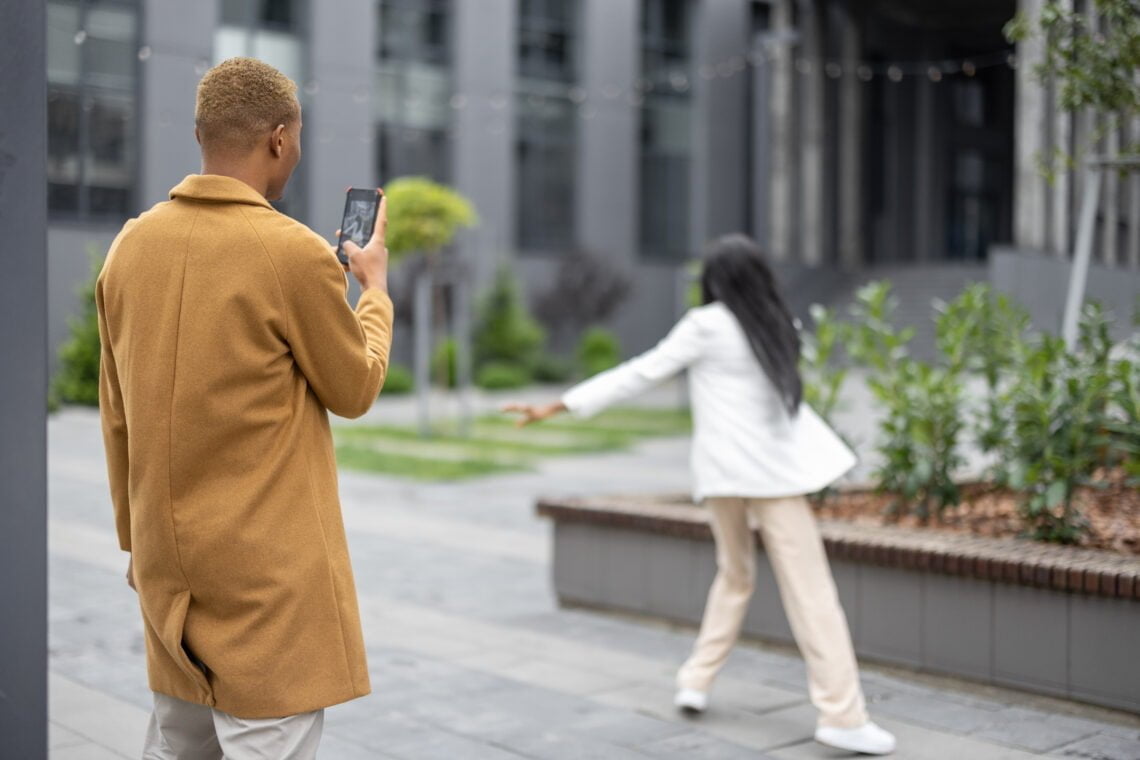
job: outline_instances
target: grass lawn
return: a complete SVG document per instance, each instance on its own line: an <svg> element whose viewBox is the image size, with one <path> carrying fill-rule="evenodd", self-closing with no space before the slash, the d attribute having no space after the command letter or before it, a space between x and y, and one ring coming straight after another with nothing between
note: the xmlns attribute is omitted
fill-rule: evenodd
<svg viewBox="0 0 1140 760"><path fill-rule="evenodd" d="M513 417L497 415L478 418L473 422L469 437L460 435L456 422L441 423L431 438L422 438L415 428L394 426L341 426L334 429L337 458L340 465L346 468L422 480L452 480L510 472L531 471L540 458L622 450L647 437L685 435L691 431L691 418L686 411L619 408L584 421L566 415L521 430L515 426Z"/></svg>

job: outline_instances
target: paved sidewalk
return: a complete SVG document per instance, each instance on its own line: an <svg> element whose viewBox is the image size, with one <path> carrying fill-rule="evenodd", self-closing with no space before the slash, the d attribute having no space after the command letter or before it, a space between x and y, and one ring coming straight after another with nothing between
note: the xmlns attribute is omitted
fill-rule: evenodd
<svg viewBox="0 0 1140 760"><path fill-rule="evenodd" d="M517 758L842 758L810 741L814 715L806 697L802 664L789 650L748 645L735 652L713 694L713 709L699 721L679 718L670 707L673 673L692 643L692 632L643 621L557 608L549 587L549 531L531 509L536 494L687 489L687 442L658 439L629 453L550 460L536 473L477 480L458 485L413 483L353 473L342 474L341 487L372 671L373 695L329 710L321 757L330 760L374 758L475 760ZM126 561L114 538L97 416L87 410L65 410L50 421L51 756L54 760L138 758L149 705L137 604L123 577ZM874 717L900 737L899 759L983 760L1058 757L1140 760L1140 717L866 665L862 674Z"/></svg>

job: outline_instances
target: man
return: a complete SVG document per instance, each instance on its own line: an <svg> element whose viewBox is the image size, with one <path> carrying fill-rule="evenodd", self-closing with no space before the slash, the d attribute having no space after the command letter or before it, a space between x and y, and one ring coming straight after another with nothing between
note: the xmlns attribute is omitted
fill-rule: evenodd
<svg viewBox="0 0 1140 760"><path fill-rule="evenodd" d="M383 202L374 233L364 249L347 242L348 268L364 289L354 312L347 304L344 271L326 242L311 230L274 210L267 201L280 198L300 156L301 112L294 83L274 68L253 59L235 57L209 71L198 86L195 133L202 149L203 173L184 178L165 201L125 225L109 251L96 290L102 346L100 404L116 524L121 547L132 554L127 579L138 592L144 622L149 682L155 701L144 758L314 758L326 708L371 692L354 586L338 499L336 470L327 412L355 418L369 409L386 377L393 313L387 290L386 216Z"/></svg>

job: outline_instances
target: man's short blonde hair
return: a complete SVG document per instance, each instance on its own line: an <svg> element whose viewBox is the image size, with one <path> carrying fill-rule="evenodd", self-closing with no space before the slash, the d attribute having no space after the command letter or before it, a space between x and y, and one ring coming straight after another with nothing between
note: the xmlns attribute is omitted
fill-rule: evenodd
<svg viewBox="0 0 1140 760"><path fill-rule="evenodd" d="M226 60L211 69L204 75L197 88L195 119L203 149L249 150L262 135L282 124L289 124L300 117L296 83L275 68L254 58L236 57Z"/></svg>

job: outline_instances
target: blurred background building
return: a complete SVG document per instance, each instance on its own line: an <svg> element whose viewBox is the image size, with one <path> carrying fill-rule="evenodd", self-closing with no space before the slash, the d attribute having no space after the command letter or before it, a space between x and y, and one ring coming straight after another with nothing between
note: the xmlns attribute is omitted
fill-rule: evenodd
<svg viewBox="0 0 1140 760"><path fill-rule="evenodd" d="M1039 158L1090 139L1110 147L1121 135L1099 134L1093 117L1058 117L1052 94L1033 79L1034 45L1015 51L1001 32L1020 4L1011 0L272 0L48 0L50 333L54 346L63 341L91 252L102 253L123 221L165 197L170 187L200 167L192 126L196 82L209 66L233 55L252 55L275 65L297 81L305 110L304 159L280 208L330 237L340 218L344 189L419 173L453 186L473 200L482 224L462 237L454 253L471 261L477 284L487 284L499 263L510 262L531 294L549 286L563 256L582 250L600 255L631 276L632 292L613 324L629 352L651 345L676 317L685 263L713 235L741 230L757 237L780 263L797 305L843 301L856 283L885 273L894 279L905 304L925 315L931 297L952 295L966 280L991 278L1027 301L1045 327L1054 327L1081 188L1081 173L1062 170L1050 184L1039 171ZM1106 178L1091 286L1093 294L1126 305L1140 288L1140 178ZM1020 0L1031 11L1041 0Z"/></svg>

